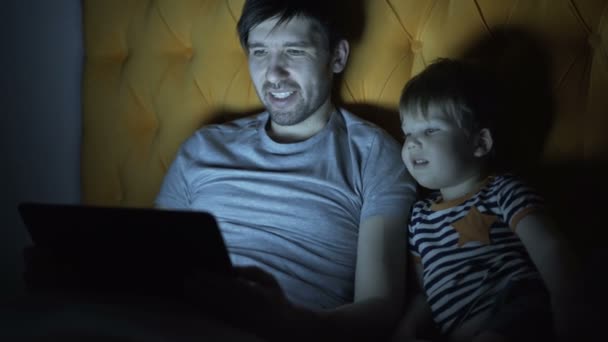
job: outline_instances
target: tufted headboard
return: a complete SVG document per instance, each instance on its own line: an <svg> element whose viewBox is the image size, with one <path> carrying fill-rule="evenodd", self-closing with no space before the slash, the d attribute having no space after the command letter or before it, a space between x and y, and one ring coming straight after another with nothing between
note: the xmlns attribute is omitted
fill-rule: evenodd
<svg viewBox="0 0 608 342"><path fill-rule="evenodd" d="M510 150L543 165L564 162L603 159L608 151L608 139L604 132L608 122L608 0L385 0L353 0L344 16L352 16L351 29L360 31L352 43L349 64L337 90L344 105L398 135L397 103L402 87L409 78L437 57L467 57L480 59L502 78L511 120L521 123L510 128ZM162 179L181 142L203 124L225 120L261 109L249 79L246 60L234 29L244 0L84 0L85 47L86 53L83 88L82 188L84 203L129 206L151 206Z"/></svg>

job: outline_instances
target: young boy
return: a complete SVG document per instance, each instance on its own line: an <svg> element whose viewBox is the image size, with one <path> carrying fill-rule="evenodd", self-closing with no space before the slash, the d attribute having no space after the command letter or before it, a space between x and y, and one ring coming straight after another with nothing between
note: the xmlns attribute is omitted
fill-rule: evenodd
<svg viewBox="0 0 608 342"><path fill-rule="evenodd" d="M552 304L553 296L562 292L561 265L562 257L559 240L542 214L542 198L510 174L493 174L489 164L494 152L492 120L498 105L492 84L470 63L444 59L434 63L408 82L401 97L400 114L405 140L402 151L402 159L412 175L422 187L436 191L414 205L408 230L409 248L424 293L415 296L397 330L394 340L421 339L424 334L424 327L437 327L442 339L474 341L496 341L551 340L555 339Z"/></svg>

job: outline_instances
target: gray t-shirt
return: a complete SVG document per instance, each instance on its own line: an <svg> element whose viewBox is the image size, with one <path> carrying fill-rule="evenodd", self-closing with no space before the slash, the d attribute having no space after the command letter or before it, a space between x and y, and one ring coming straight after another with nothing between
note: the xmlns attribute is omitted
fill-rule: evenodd
<svg viewBox="0 0 608 342"><path fill-rule="evenodd" d="M344 110L339 110L332 114L325 128L309 139L295 143L277 143L268 136L265 128L269 119L268 112L219 125L209 125L199 130L183 144L165 178L156 202L159 207L208 211L216 217L234 265L258 265L275 276L288 298L294 303L311 308L333 308L353 301L354 279L359 223L369 217L377 215L407 215L415 198L415 184L407 172L400 158L400 145L382 129Z"/></svg>

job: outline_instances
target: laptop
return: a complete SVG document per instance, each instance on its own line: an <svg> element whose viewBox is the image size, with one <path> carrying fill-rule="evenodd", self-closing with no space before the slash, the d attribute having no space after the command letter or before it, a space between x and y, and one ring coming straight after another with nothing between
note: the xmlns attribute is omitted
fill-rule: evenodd
<svg viewBox="0 0 608 342"><path fill-rule="evenodd" d="M184 279L198 271L232 277L232 265L222 236L215 219L211 214L203 212L142 208L130 208L38 203L28 202L18 204L18 210L35 246L50 252L56 260L73 268L78 276L78 288L85 291L178 297L183 293Z"/></svg>

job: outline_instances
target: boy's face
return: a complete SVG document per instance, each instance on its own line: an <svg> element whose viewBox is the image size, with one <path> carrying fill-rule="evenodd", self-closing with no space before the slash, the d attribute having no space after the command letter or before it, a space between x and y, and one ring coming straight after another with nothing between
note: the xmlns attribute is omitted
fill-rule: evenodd
<svg viewBox="0 0 608 342"><path fill-rule="evenodd" d="M401 113L402 129L405 135L405 140L402 150L402 158L408 170L420 185L430 189L443 189L455 187L479 175L481 166L479 159L474 156L475 146L473 137L467 135L464 129L460 127L454 118L445 114L440 110L430 108L429 115L425 117L417 113Z"/></svg>

